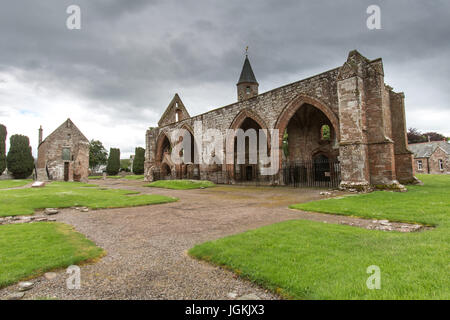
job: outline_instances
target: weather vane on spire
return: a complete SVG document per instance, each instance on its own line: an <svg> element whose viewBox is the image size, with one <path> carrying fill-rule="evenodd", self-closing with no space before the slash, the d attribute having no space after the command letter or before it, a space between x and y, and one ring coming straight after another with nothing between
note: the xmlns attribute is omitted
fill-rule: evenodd
<svg viewBox="0 0 450 320"><path fill-rule="evenodd" d="M248 55L248 46L246 46L245 50L245 54Z"/></svg>

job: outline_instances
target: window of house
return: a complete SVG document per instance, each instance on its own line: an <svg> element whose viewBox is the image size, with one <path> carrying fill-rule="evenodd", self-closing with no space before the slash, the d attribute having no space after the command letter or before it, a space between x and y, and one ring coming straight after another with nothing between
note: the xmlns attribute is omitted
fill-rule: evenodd
<svg viewBox="0 0 450 320"><path fill-rule="evenodd" d="M71 160L70 148L63 148L62 151L62 160L69 161Z"/></svg>
<svg viewBox="0 0 450 320"><path fill-rule="evenodd" d="M442 172L444 169L443 160L441 159L439 159L439 168Z"/></svg>
<svg viewBox="0 0 450 320"><path fill-rule="evenodd" d="M320 134L321 136L321 140L330 140L331 138L331 134L330 127L327 125L323 125L321 128Z"/></svg>
<svg viewBox="0 0 450 320"><path fill-rule="evenodd" d="M417 163L418 170L423 170L423 165L422 160L418 160Z"/></svg>
<svg viewBox="0 0 450 320"><path fill-rule="evenodd" d="M179 120L179 116L178 111L176 111L175 116L175 121L178 122Z"/></svg>
<svg viewBox="0 0 450 320"><path fill-rule="evenodd" d="M247 86L246 89L246 94L250 94L251 93L251 89L250 86Z"/></svg>

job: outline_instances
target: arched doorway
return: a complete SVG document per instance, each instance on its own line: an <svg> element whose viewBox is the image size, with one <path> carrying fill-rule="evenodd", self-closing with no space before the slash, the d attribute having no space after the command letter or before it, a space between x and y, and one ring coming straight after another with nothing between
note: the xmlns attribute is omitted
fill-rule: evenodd
<svg viewBox="0 0 450 320"><path fill-rule="evenodd" d="M234 137L234 175L236 181L247 182L253 181L258 179L259 173L259 153L258 153L260 141L259 140L259 129L263 129L256 121L251 118L247 117L242 122L242 123L238 129L243 129L245 139L243 149L238 148L238 137ZM256 146L251 145L250 137L252 134L250 130L252 129L256 138ZM244 163L238 161L239 157L244 160ZM244 152L244 154L240 153Z"/></svg>
<svg viewBox="0 0 450 320"><path fill-rule="evenodd" d="M283 158L283 162L306 161L312 161L315 153L322 150L322 154L329 154L337 157L336 149L334 149L335 130L331 122L328 118L321 110L310 104L304 104L292 114L285 127L283 132L285 138L282 143L285 147L282 153Z"/></svg>
<svg viewBox="0 0 450 320"><path fill-rule="evenodd" d="M161 174L160 178L163 179L171 179L172 173L170 168L168 164L166 163L162 163L161 166Z"/></svg>
<svg viewBox="0 0 450 320"><path fill-rule="evenodd" d="M318 154L313 157L314 175L314 181L321 182L329 182L330 180L330 172L331 172L329 159L326 155L322 154Z"/></svg>
<svg viewBox="0 0 450 320"><path fill-rule="evenodd" d="M257 181L261 178L260 173L260 160L258 151L260 146L259 131L261 129L265 129L267 133L266 142L267 140L267 152L270 153L270 133L266 124L257 114L248 109L244 109L235 117L230 126L230 129L234 130L241 129L244 131L245 139L245 144L243 152L240 156L244 158L244 163L237 164L238 152L242 149L238 149L236 136L228 136L226 141L227 143L226 150L233 150L232 158L231 160L227 154L227 167L228 177L231 181L238 182L246 182ZM253 129L256 136L256 146L250 147L248 135L251 133L246 131L249 129ZM256 154L252 152L256 149Z"/></svg>
<svg viewBox="0 0 450 320"><path fill-rule="evenodd" d="M199 166L195 162L195 140L192 129L186 125L181 128L185 130L184 134L181 140L184 144L184 141L189 141L189 145L183 144L183 149L180 155L183 159L183 163L179 166L179 174L180 178L187 179L200 179L199 172ZM186 151L184 148L190 149Z"/></svg>
<svg viewBox="0 0 450 320"><path fill-rule="evenodd" d="M338 161L339 152L338 143L338 121L331 109L319 102L313 99L305 97L301 97L296 99L288 105L278 119L276 126L279 130L280 134L280 159L283 181L284 184L297 186L324 186L338 183L336 176L340 168L335 165Z"/></svg>
<svg viewBox="0 0 450 320"><path fill-rule="evenodd" d="M157 163L161 164L168 155L170 159L170 155L172 148L172 146L166 134L162 132L158 138L157 145L156 159Z"/></svg>
<svg viewBox="0 0 450 320"><path fill-rule="evenodd" d="M243 131L245 139L240 138L240 142L244 142L244 144L238 146L238 137L235 135L227 138L227 150L233 150L232 163L228 162L227 167L228 175L233 181L246 183L249 182L260 181L260 162L259 149L262 141L260 141L259 130L263 129L267 130L268 128L264 121L256 114L249 110L244 109L236 116L229 128L235 130L241 129ZM267 149L270 153L270 133L266 131L268 136L265 139L267 143ZM256 143L250 143L250 137L252 137ZM238 158L241 160L238 163Z"/></svg>

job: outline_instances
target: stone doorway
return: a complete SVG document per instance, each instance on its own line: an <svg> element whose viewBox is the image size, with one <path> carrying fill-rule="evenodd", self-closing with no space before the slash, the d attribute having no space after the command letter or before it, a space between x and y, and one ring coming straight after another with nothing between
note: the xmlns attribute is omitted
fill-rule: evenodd
<svg viewBox="0 0 450 320"><path fill-rule="evenodd" d="M313 160L314 166L314 179L317 181L330 181L330 165L329 158L326 156L322 154L315 156Z"/></svg>
<svg viewBox="0 0 450 320"><path fill-rule="evenodd" d="M235 180L241 182L245 182L256 181L259 176L259 164L260 160L258 151L260 146L259 135L259 130L263 128L253 119L247 116L244 120L238 129L242 129L246 134L248 129L253 129L256 136L256 146L251 147L249 137L245 136L245 141L244 150L238 150L237 143L237 137L234 138L234 176ZM243 157L246 162L242 164L238 164L238 158L239 156ZM241 151L244 154L240 154Z"/></svg>

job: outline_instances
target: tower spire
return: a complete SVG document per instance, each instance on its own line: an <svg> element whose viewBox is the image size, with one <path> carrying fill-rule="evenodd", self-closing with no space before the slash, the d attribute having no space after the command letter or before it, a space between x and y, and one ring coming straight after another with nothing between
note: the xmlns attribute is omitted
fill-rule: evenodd
<svg viewBox="0 0 450 320"><path fill-rule="evenodd" d="M258 95L258 87L259 85L257 81L248 58L248 45L246 48L244 64L237 84L238 101L242 101L253 97Z"/></svg>

